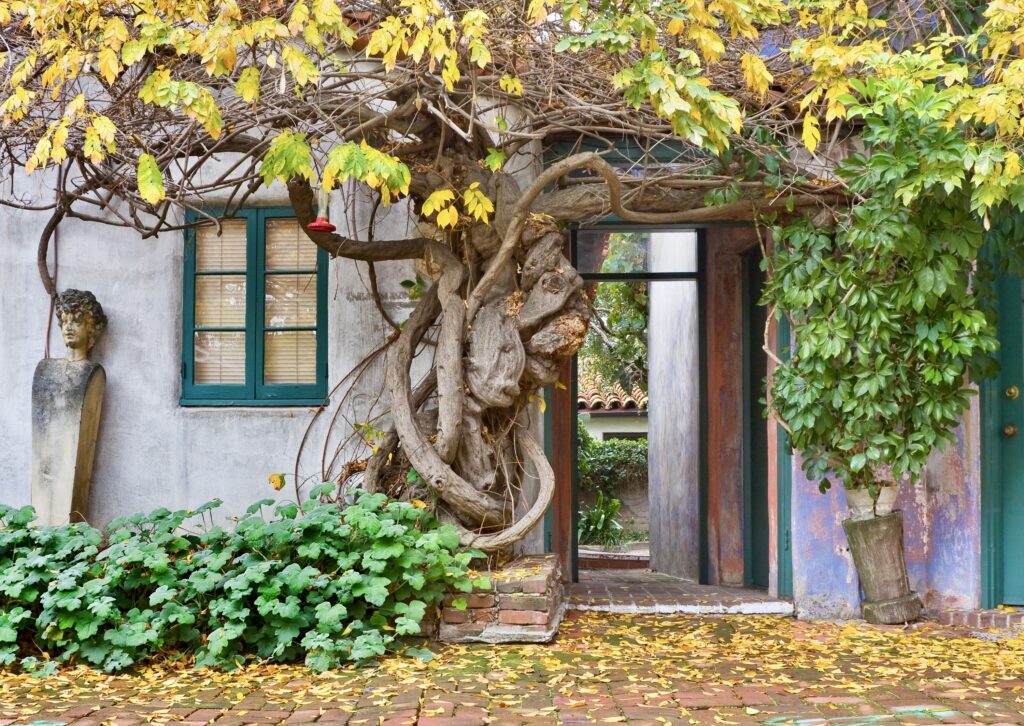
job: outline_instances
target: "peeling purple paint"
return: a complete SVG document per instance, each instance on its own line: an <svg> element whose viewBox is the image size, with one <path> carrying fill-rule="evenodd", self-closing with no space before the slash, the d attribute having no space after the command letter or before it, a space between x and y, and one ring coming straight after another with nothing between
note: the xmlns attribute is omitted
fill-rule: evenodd
<svg viewBox="0 0 1024 726"><path fill-rule="evenodd" d="M904 541L908 573L913 588L920 594L928 610L980 608L981 596L981 514L980 417L976 400L956 433L958 440L943 452L933 452L922 481L916 488L904 484L895 506L904 512ZM845 493L835 487L823 496L817 491L817 483L808 481L800 467L799 457L793 456L792 520L794 597L798 615L811 618L859 617L859 585L841 525L846 515Z"/></svg>
<svg viewBox="0 0 1024 726"><path fill-rule="evenodd" d="M846 510L845 497L839 488L834 487L824 494L819 493L817 482L809 481L802 470L799 456L794 454L792 481L792 535L794 600L798 616L808 618L842 618L857 617L859 612L859 584L841 525Z"/></svg>

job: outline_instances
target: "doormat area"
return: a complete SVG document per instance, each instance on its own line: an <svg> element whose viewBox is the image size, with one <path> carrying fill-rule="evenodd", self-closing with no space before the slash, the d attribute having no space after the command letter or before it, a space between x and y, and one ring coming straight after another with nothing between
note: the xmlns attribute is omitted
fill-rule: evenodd
<svg viewBox="0 0 1024 726"><path fill-rule="evenodd" d="M579 570L579 582L566 585L566 605L569 610L618 613L719 615L730 614L791 616L794 612L793 603L769 597L763 590L702 585L648 570L603 570Z"/></svg>

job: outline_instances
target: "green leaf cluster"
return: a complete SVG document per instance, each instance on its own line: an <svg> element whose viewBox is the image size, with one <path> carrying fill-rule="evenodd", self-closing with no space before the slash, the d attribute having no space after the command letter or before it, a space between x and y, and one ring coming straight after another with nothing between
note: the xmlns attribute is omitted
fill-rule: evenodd
<svg viewBox="0 0 1024 726"><path fill-rule="evenodd" d="M582 545L591 544L612 544L617 542L619 533L623 531L622 525L615 519L622 504L620 500L612 497L606 497L603 493L599 493L595 504L590 508L580 512L578 526L578 543Z"/></svg>
<svg viewBox="0 0 1024 726"><path fill-rule="evenodd" d="M191 511L158 510L115 520L106 533L86 525L34 526L33 508L0 507L0 666L46 654L60 662L89 664L113 672L161 655L193 659L197 665L230 668L254 659L275 662L302 661L317 671L381 656L404 636L420 633L425 614L450 590L471 591L470 561L480 553L459 551L459 535L453 527L440 525L428 511L375 494L355 492L348 506L320 502L316 494L300 506L266 499L254 504L232 529L199 525L221 503L216 500Z"/></svg>

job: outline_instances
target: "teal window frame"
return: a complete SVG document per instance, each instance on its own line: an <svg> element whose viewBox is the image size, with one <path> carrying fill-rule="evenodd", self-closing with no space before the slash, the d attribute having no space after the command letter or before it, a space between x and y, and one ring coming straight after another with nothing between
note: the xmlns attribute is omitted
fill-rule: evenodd
<svg viewBox="0 0 1024 726"><path fill-rule="evenodd" d="M213 274L245 274L246 284L245 345L245 383L240 385L218 384L198 384L194 382L195 365L194 332L229 330L215 327L199 327L195 325L196 277L205 274L196 271L196 238L195 227L188 228L185 233L183 282L182 349L182 388L180 402L181 406L318 406L326 402L327 394L327 276L329 257L323 249L318 249L316 268L317 321L315 326L290 326L286 328L267 328L265 324L266 222L271 219L296 218L291 207L251 207L236 211L230 218L246 220L246 270L219 271ZM316 332L316 382L312 384L268 384L263 382L265 333L278 330L310 330ZM190 211L185 217L190 225L210 216L221 216L215 211L207 209L204 215ZM294 270L273 270L271 274L296 274L309 272ZM229 329L241 333L241 327Z"/></svg>

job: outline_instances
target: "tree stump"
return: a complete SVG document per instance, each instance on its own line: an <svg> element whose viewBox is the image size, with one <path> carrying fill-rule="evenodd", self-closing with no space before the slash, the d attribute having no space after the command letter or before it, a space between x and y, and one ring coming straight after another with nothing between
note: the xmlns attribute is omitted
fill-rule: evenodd
<svg viewBox="0 0 1024 726"><path fill-rule="evenodd" d="M862 520L846 519L843 524L864 594L862 605L862 615L870 624L895 624L913 621L919 617L922 606L919 596L910 589L903 548L903 521L901 512L893 512L886 515Z"/></svg>

